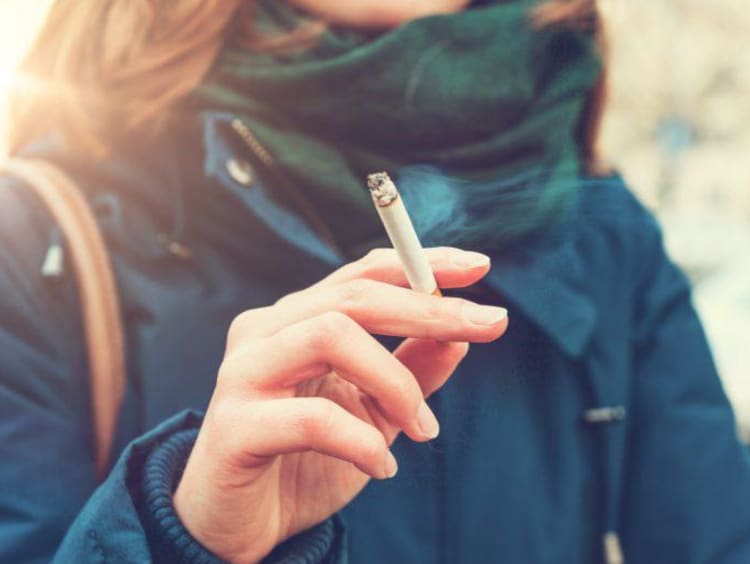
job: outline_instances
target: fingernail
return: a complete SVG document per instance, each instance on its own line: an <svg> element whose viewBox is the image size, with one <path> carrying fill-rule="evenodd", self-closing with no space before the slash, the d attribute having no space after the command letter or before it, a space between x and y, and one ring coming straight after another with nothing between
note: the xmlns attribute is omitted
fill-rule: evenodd
<svg viewBox="0 0 750 564"><path fill-rule="evenodd" d="M393 478L397 474L398 470L398 465L396 460L394 456L390 450L387 453L385 460L385 465L384 469L386 478Z"/></svg>
<svg viewBox="0 0 750 564"><path fill-rule="evenodd" d="M417 424L423 436L428 439L433 439L437 437L440 430L439 423L432 411L426 403L427 402L422 402L417 414Z"/></svg>
<svg viewBox="0 0 750 564"><path fill-rule="evenodd" d="M465 251L456 254L453 261L456 266L460 268L474 268L486 266L490 264L490 257L481 253L470 251Z"/></svg>
<svg viewBox="0 0 750 564"><path fill-rule="evenodd" d="M485 326L491 326L501 322L506 318L508 313L506 309L500 307L488 306L483 306L471 303L468 303L463 306L463 314L465 319L474 324Z"/></svg>

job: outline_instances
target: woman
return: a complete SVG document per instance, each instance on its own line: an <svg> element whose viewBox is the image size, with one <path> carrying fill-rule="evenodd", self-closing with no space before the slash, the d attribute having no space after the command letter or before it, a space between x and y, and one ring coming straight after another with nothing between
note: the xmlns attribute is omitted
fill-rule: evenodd
<svg viewBox="0 0 750 564"><path fill-rule="evenodd" d="M601 95L593 2L477 1L206 0L85 2L58 0L22 69L28 87L15 95L13 143L17 154L47 158L75 176L96 208L116 270L127 334L128 386L115 440L118 458L98 490L91 460L90 412L75 282L41 277L38 268L57 230L44 211L10 178L0 193L0 439L0 560L80 562L256 562L619 562L622 551L631 563L747 562L750 557L750 462L734 435L733 416L721 389L684 278L665 256L655 223L615 177L570 181L591 163ZM395 254L382 248L382 229L361 187L365 174L384 168L399 173L418 195L450 198L412 208L418 224L448 201L455 231L425 231L427 241L471 248L434 248L428 252L441 287L456 290L450 297L422 296L408 290ZM416 164L429 164L457 182L413 172ZM387 348L371 335L406 339Z"/></svg>

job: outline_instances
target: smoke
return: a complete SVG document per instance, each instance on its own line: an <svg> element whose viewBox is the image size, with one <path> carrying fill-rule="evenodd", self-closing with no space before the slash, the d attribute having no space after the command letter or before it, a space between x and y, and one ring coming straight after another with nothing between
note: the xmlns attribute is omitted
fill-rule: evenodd
<svg viewBox="0 0 750 564"><path fill-rule="evenodd" d="M537 167L515 176L486 180L476 180L447 175L435 167L419 166L403 168L397 175L397 184L423 244L427 246L446 245L479 249L501 248L509 243L538 232L543 228L558 225L569 215L579 191L587 182L578 172L578 166Z"/></svg>

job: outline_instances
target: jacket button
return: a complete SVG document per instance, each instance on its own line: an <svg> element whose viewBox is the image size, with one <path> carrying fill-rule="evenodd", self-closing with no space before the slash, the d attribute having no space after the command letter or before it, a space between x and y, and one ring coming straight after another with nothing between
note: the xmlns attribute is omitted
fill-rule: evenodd
<svg viewBox="0 0 750 564"><path fill-rule="evenodd" d="M233 180L242 185L248 187L252 185L254 180L250 163L244 160L240 160L232 158L227 161L226 166L228 173Z"/></svg>

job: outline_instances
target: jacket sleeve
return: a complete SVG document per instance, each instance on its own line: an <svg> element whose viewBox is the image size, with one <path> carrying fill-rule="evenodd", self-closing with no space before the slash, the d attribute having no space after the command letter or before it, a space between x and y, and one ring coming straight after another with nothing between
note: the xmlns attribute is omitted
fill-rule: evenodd
<svg viewBox="0 0 750 564"><path fill-rule="evenodd" d="M637 296L633 395L628 473L625 478L625 521L623 529L627 561L684 564L700 563L739 564L750 562L750 455L738 439L733 412L721 386L702 327L691 302L690 286L684 275L672 264L664 251L659 230L652 223L646 256L642 263L643 281Z"/></svg>
<svg viewBox="0 0 750 564"><path fill-rule="evenodd" d="M76 518L55 557L60 564L98 559L104 562L148 562L194 564L216 564L222 562L193 538L181 523L173 507L172 496L198 433L202 417L194 412L184 412L131 443L124 452L105 482L94 494ZM282 544L263 561L268 564L344 564L343 535L338 519L330 519Z"/></svg>
<svg viewBox="0 0 750 564"><path fill-rule="evenodd" d="M45 280L40 271L54 226L40 204L6 178L0 178L0 461L0 562L67 562L218 562L183 529L172 508L171 493L181 474L201 420L197 414L187 413L172 419L131 443L121 455L105 481L97 487L93 462L93 442L88 379L76 288L71 276ZM333 519L279 546L267 562L341 563L341 530Z"/></svg>

